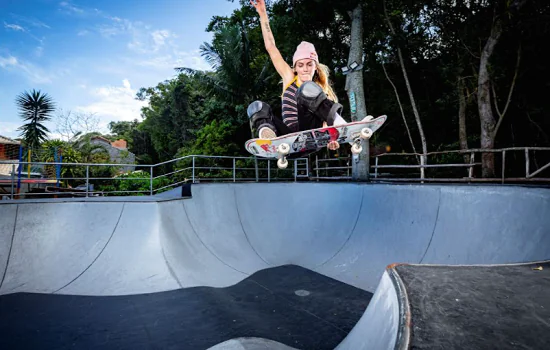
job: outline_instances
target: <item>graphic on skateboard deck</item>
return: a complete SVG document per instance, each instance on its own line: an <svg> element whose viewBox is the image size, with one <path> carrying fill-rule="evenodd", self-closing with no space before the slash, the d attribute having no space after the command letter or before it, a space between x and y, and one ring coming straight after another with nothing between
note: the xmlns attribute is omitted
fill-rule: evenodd
<svg viewBox="0 0 550 350"><path fill-rule="evenodd" d="M279 168L283 169L287 167L288 163L286 158L289 154L302 153L320 150L328 145L331 141L337 141L341 144L348 143L352 144L351 151L356 154L362 152L361 139L369 139L383 124L387 118L386 114L373 119L366 121L360 121L334 126L314 129L296 132L270 139L255 138L247 141L245 145L246 150L252 154L260 157L269 158L279 158L277 164Z"/></svg>

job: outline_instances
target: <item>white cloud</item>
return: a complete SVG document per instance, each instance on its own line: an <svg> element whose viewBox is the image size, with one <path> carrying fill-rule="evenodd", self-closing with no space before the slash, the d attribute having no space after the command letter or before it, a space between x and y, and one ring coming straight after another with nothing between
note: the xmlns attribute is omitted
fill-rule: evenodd
<svg viewBox="0 0 550 350"><path fill-rule="evenodd" d="M90 32L87 30L81 30L76 34L79 36L84 36L88 34Z"/></svg>
<svg viewBox="0 0 550 350"><path fill-rule="evenodd" d="M74 5L69 2L65 1L59 3L60 7L70 13L76 13L80 14L84 13L84 10Z"/></svg>
<svg viewBox="0 0 550 350"><path fill-rule="evenodd" d="M76 111L86 113L94 113L100 120L100 127L104 133L108 131L107 125L110 121L130 121L136 119L140 119L141 108L148 105L148 101L140 101L135 99L137 90L132 89L129 79L124 79L121 86L104 86L91 90L91 97L96 101L84 106L79 106L75 108Z"/></svg>
<svg viewBox="0 0 550 350"><path fill-rule="evenodd" d="M46 83L50 83L56 78L56 74L51 73L44 71L44 69L38 67L28 62L22 61L17 58L13 56L5 57L0 56L0 67L5 69L9 71L14 71L17 73L23 74L27 79L33 83L42 84Z"/></svg>
<svg viewBox="0 0 550 350"><path fill-rule="evenodd" d="M20 131L17 130L21 125L17 123L9 122L0 122L0 135L11 138L15 138L19 137Z"/></svg>
<svg viewBox="0 0 550 350"><path fill-rule="evenodd" d="M10 29L16 31L20 31L25 32L26 30L25 28L19 25L15 24L9 24L5 22L4 21L4 26L6 29Z"/></svg>
<svg viewBox="0 0 550 350"><path fill-rule="evenodd" d="M43 54L43 49L45 49L41 46L38 46L35 50L35 54L37 57L41 57Z"/></svg>
<svg viewBox="0 0 550 350"><path fill-rule="evenodd" d="M41 27L49 29L51 29L51 27L39 20L34 18L21 16L20 15L16 15L12 13L11 16L15 19L19 21L21 21L31 25L35 27Z"/></svg>
<svg viewBox="0 0 550 350"><path fill-rule="evenodd" d="M190 52L180 51L174 50L174 54L167 54L137 61L136 64L140 66L154 68L152 69L163 70L168 69L172 70L177 67L183 67L201 70L211 70L210 66L200 55L199 51L197 50Z"/></svg>
<svg viewBox="0 0 550 350"><path fill-rule="evenodd" d="M167 30L156 30L151 33L151 34L154 44L154 50L156 51L166 45L166 40L172 37L176 36L169 31Z"/></svg>
<svg viewBox="0 0 550 350"><path fill-rule="evenodd" d="M16 24L9 24L5 22L4 23L4 28L6 28L8 30L19 32L19 31L27 34L31 37L36 40L42 44L43 42L44 41L31 33L31 31L24 27L20 25Z"/></svg>
<svg viewBox="0 0 550 350"><path fill-rule="evenodd" d="M5 68L6 68L9 66L17 66L18 64L18 62L17 58L13 56L5 57L0 56L0 67Z"/></svg>

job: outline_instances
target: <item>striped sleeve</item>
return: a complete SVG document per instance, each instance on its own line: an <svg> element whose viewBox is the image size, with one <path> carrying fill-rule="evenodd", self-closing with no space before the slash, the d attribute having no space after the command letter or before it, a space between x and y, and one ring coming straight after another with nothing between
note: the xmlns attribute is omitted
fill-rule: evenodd
<svg viewBox="0 0 550 350"><path fill-rule="evenodd" d="M282 111L283 121L286 126L293 132L298 131L298 114L296 98L296 93L297 89L295 84L291 84L284 93L282 99Z"/></svg>

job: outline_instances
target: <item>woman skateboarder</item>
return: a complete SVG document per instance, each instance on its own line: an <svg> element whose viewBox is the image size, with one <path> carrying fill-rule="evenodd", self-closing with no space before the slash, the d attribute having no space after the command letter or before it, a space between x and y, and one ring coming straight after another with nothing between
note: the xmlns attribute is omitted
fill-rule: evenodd
<svg viewBox="0 0 550 350"><path fill-rule="evenodd" d="M302 41L298 46L293 56L293 68L286 63L276 46L274 38L270 28L264 0L251 0L250 2L256 9L259 15L264 43L272 62L283 81L282 108L282 118L275 116L267 103L260 101L254 101L248 107L247 112L252 130L258 130L258 138L272 138L294 132L335 125L339 125L347 123L340 115L343 109L330 85L328 77L328 68L320 63L314 45L308 42ZM339 148L338 142L334 141L326 145L329 149L334 150Z"/></svg>

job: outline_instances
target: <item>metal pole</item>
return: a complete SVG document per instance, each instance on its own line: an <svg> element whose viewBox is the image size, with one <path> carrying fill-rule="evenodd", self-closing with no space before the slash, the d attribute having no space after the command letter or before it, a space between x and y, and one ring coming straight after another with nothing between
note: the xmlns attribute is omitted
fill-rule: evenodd
<svg viewBox="0 0 550 350"><path fill-rule="evenodd" d="M502 152L502 182L500 183L504 184L505 172L505 156L506 152L504 149Z"/></svg>
<svg viewBox="0 0 550 350"><path fill-rule="evenodd" d="M475 152L471 152L470 157L470 164L471 166L469 168L469 178L472 178L473 176L473 166L475 159Z"/></svg>
<svg viewBox="0 0 550 350"><path fill-rule="evenodd" d="M237 159L233 158L233 182L236 182L236 160Z"/></svg>
<svg viewBox="0 0 550 350"><path fill-rule="evenodd" d="M267 164L268 178L268 182L270 182L270 161L271 160L267 159Z"/></svg>
<svg viewBox="0 0 550 350"><path fill-rule="evenodd" d="M153 193L153 167L151 164L150 169L150 194L152 197Z"/></svg>
<svg viewBox="0 0 550 350"><path fill-rule="evenodd" d="M427 165L424 163L427 163L427 158L426 154L423 153L421 159L421 165ZM421 179L424 179L425 177L425 168L423 167L421 167L420 171L421 175Z"/></svg>
<svg viewBox="0 0 550 350"><path fill-rule="evenodd" d="M86 198L88 198L89 194L89 165L86 165Z"/></svg>
<svg viewBox="0 0 550 350"><path fill-rule="evenodd" d="M366 149L366 155L365 153L366 158L365 163L366 161L366 180L369 181L370 179L370 143L368 139L366 141L365 139Z"/></svg>
<svg viewBox="0 0 550 350"><path fill-rule="evenodd" d="M528 148L525 148L525 162L526 169L525 167L526 173L525 177L528 178L529 178L529 170L530 166L529 161L529 152Z"/></svg>
<svg viewBox="0 0 550 350"><path fill-rule="evenodd" d="M378 176L378 167L379 157L377 157L379 156L375 157L375 178L379 177Z"/></svg>
<svg viewBox="0 0 550 350"><path fill-rule="evenodd" d="M14 190L15 182L15 164L12 164L11 181L11 200L14 200Z"/></svg>
<svg viewBox="0 0 550 350"><path fill-rule="evenodd" d="M294 180L296 183L297 179L297 159L295 159L294 162Z"/></svg>
<svg viewBox="0 0 550 350"><path fill-rule="evenodd" d="M317 181L319 181L319 170L318 155L316 155L316 173Z"/></svg>
<svg viewBox="0 0 550 350"><path fill-rule="evenodd" d="M253 158L255 159L255 170L256 182L260 181L259 180L259 173L258 164L257 157Z"/></svg>
<svg viewBox="0 0 550 350"><path fill-rule="evenodd" d="M195 156L193 156L192 159L192 183L195 183Z"/></svg>

